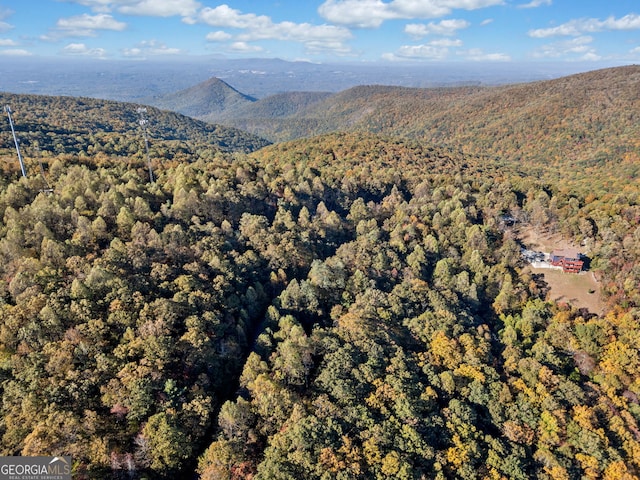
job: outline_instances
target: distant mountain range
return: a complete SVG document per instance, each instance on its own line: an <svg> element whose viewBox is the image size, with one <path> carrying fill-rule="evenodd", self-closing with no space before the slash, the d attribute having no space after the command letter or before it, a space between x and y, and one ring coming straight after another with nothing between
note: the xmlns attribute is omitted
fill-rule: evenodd
<svg viewBox="0 0 640 480"><path fill-rule="evenodd" d="M469 86L421 89L390 86L358 86L336 93L300 92L275 95L259 100L241 94L223 81L210 80L182 92L157 99L155 105L188 114L197 110L199 119L220 123L247 131L275 142L337 131L365 131L424 140L430 143L457 148L468 154L501 157L511 160L563 166L571 165L577 169L604 162L611 158L640 149L640 66L625 66L588 72L552 80L493 87ZM193 103L197 99L199 107L195 110ZM175 99L185 99L182 104Z"/></svg>
<svg viewBox="0 0 640 480"><path fill-rule="evenodd" d="M270 143L334 132L369 132L391 137L400 137L454 149L466 155L500 160L539 169L540 174L553 175L568 171L574 176L593 175L594 169L618 168L620 162L627 162L633 173L640 151L640 66L627 66L592 71L544 81L490 87L475 85L453 87L421 88L375 85L361 85L338 92L303 91L279 93L262 98L243 93L223 80L214 77L183 90L150 98L147 115L149 136L152 141L193 142L227 151L253 151ZM140 136L138 104L117 102L78 97L0 94L0 105L10 105L15 113L16 127L24 146L37 145L45 151L60 152L80 149L93 142L89 136L102 136L105 147L126 152L107 137L115 133ZM0 147L11 148L11 135L3 135ZM8 122L1 122L0 131L8 131Z"/></svg>
<svg viewBox="0 0 640 480"><path fill-rule="evenodd" d="M81 59L3 58L0 92L85 97L137 102L183 90L213 77L221 79L245 94L255 98L264 98L271 95L295 91L338 92L357 85L378 84L414 87L429 87L463 85L495 85L555 78L611 65L588 63L529 62L525 64L511 63L439 63L433 62L413 64L397 63L318 64L304 61L286 61L278 59L228 59L217 56L152 61L122 61Z"/></svg>

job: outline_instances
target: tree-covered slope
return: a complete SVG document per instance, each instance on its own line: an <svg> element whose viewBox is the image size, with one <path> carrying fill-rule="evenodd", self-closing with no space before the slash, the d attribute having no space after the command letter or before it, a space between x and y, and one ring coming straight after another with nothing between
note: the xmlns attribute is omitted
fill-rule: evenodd
<svg viewBox="0 0 640 480"><path fill-rule="evenodd" d="M258 119L266 120L272 118L279 118L292 116L308 108L312 105L330 97L332 94L328 92L287 92L279 94L272 95L234 109L226 110L218 114L214 114L202 119L210 121L223 118L234 119L238 121L245 120L250 121Z"/></svg>
<svg viewBox="0 0 640 480"><path fill-rule="evenodd" d="M185 478L195 471L205 479L340 478L635 478L640 469L640 372L637 287L639 191L618 178L615 194L546 184L511 167L428 145L365 134L335 134L268 147L250 155L204 150L187 162L158 164L156 182L150 184L142 167L110 155L52 154L46 171L53 193L42 192L41 178L5 172L0 183L0 454L72 454L77 478ZM500 216L507 213L598 246L592 255L609 295L610 311L604 317L544 301L545 285L524 270L518 245L500 225ZM625 279L616 275L630 263Z"/></svg>
<svg viewBox="0 0 640 480"><path fill-rule="evenodd" d="M545 228L558 228L572 217L600 216L614 202L620 202L623 214L608 218L629 244L638 227L624 217L639 213L637 189L612 199L599 198L583 210L584 198L559 189L549 192L533 178L514 176L508 170L432 148L362 135L335 135L265 148L253 155L272 172L281 171L294 182L281 184L282 199L274 219L255 217L250 244L276 268L283 259L305 259L306 268L294 277L280 270L273 278L283 289L267 310L261 332L244 366L236 399L223 404L218 419L218 436L200 460L202 478L355 478L517 478L638 478L640 459L636 450L640 444L638 393L638 310L617 302L606 318L544 302L544 286L521 270L519 246L498 227L501 212L534 217L542 210L550 214ZM318 225L330 248L320 256L311 255Z"/></svg>
<svg viewBox="0 0 640 480"><path fill-rule="evenodd" d="M16 131L20 140L26 148L37 146L42 150L55 153L88 152L89 146L95 150L98 145L112 153L132 154L139 148L142 131L139 124L140 117L138 111L140 105L87 98L20 95L0 93L0 103L3 107L3 119L0 123L0 148L10 148L12 141L9 125L4 110L5 105L12 109ZM144 106L147 132L151 142L179 143L188 148L198 145L206 145L211 148L227 151L252 151L269 144L265 140L237 129L207 123L179 114Z"/></svg>
<svg viewBox="0 0 640 480"><path fill-rule="evenodd" d="M121 161L100 166L64 156L54 160L47 174L54 193L42 193L38 176L3 186L0 195L0 214L4 220L0 229L0 371L1 385L0 429L2 454L36 455L46 453L73 455L77 478L108 478L121 472L157 474L168 479L193 464L204 444L220 401L233 391L251 334L268 299L261 285L268 286L268 272L235 234L243 212L266 213L261 189L252 190L247 176L255 175L254 166L213 158L158 171L155 184Z"/></svg>
<svg viewBox="0 0 640 480"><path fill-rule="evenodd" d="M214 123L221 113L234 110L255 102L256 99L241 93L220 79L213 77L192 87L156 98L150 99L148 103L162 109L175 111L192 117L210 121Z"/></svg>
<svg viewBox="0 0 640 480"><path fill-rule="evenodd" d="M457 148L466 153L496 157L533 166L555 167L554 176L563 171L580 172L595 166L609 168L626 155L637 158L640 153L640 122L637 113L640 109L640 66L626 66L578 74L554 80L498 87L470 87L427 89L375 86L361 86L333 95L288 118L239 122L243 127L273 140L303 137L335 131L367 131L424 140L430 143Z"/></svg>
<svg viewBox="0 0 640 480"><path fill-rule="evenodd" d="M362 130L362 123L372 116L385 115L400 115L411 114L418 105L422 105L428 99L434 103L428 107L436 111L443 106L436 99L446 102L450 97L454 98L478 91L478 88L469 87L434 89L420 89L389 86L371 85L369 86L359 86L328 96L320 101L312 103L302 109L296 109L296 113L283 118L278 115L230 116L221 121L228 125L241 126L251 132L262 132L266 137L279 141L310 136L338 131ZM262 99L262 105L271 105L270 98Z"/></svg>

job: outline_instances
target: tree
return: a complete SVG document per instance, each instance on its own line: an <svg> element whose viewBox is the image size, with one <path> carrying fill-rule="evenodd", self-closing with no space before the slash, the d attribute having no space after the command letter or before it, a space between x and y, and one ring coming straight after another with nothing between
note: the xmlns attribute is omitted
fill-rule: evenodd
<svg viewBox="0 0 640 480"><path fill-rule="evenodd" d="M159 472L169 472L178 470L182 465L184 461L190 457L193 446L188 440L187 435L183 432L177 424L175 418L163 412L161 412L150 417L142 430L142 438L147 447L148 460L151 468Z"/></svg>

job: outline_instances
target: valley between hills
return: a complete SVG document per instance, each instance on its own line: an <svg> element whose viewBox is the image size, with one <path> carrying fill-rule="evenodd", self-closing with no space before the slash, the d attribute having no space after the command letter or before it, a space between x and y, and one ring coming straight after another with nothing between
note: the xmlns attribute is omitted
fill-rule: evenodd
<svg viewBox="0 0 640 480"><path fill-rule="evenodd" d="M71 455L75 478L328 479L629 479L640 478L640 66L627 66L514 85L417 88L369 85L336 92L287 92L256 99L215 78L175 93L148 98L142 105L90 98L0 93L0 104L10 106L26 172L22 175L9 122L0 123L0 455ZM580 248L588 275L597 279L598 308L588 308L572 295L550 295L550 284L524 261L520 248L529 244L523 232Z"/></svg>

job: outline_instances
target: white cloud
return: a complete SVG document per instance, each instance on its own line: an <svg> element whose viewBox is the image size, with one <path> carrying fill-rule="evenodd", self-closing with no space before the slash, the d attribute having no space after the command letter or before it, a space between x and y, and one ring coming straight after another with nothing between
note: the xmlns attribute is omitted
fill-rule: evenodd
<svg viewBox="0 0 640 480"><path fill-rule="evenodd" d="M118 12L125 14L140 15L157 16L161 17L180 16L186 17L195 15L198 9L202 5L198 2L193 0L141 0L128 5L124 5L117 8Z"/></svg>
<svg viewBox="0 0 640 480"><path fill-rule="evenodd" d="M123 2L120 2L111 0L62 0L70 3L74 3L85 6L90 7L93 11L98 12L109 12L113 10L114 4L116 5ZM124 2L125 3L132 3L130 2Z"/></svg>
<svg viewBox="0 0 640 480"><path fill-rule="evenodd" d="M448 55L449 49L445 47L440 47L432 45L406 45L401 47L395 52L394 56L401 59L419 59L440 60L445 59Z"/></svg>
<svg viewBox="0 0 640 480"><path fill-rule="evenodd" d="M240 36L246 40L257 40L272 39L302 42L315 42L328 41L326 42L345 41L351 37L351 33L344 28L327 25L316 26L304 23L300 24L289 22L284 22L276 24L266 25L261 29L250 28L248 32Z"/></svg>
<svg viewBox="0 0 640 480"><path fill-rule="evenodd" d="M463 42L459 39L443 38L439 38L431 41L426 44L416 45L406 45L402 46L394 53L387 53L382 55L383 59L394 61L407 60L445 60L450 54L452 48L459 48L463 46Z"/></svg>
<svg viewBox="0 0 640 480"><path fill-rule="evenodd" d="M68 36L96 36L96 30L104 30L121 31L125 29L127 25L114 19L111 15L105 14L99 14L94 16L86 14L81 15L68 18L63 18L59 19L56 25L58 32Z"/></svg>
<svg viewBox="0 0 640 480"><path fill-rule="evenodd" d="M399 57L392 53L383 53L381 56L382 59L388 61L394 62L399 61L405 61L408 59L403 59Z"/></svg>
<svg viewBox="0 0 640 480"><path fill-rule="evenodd" d="M396 18L401 18L389 8L389 4L386 4L380 0L327 0L318 9L319 14L324 18L333 23L347 25L360 28L374 28L378 27L386 20L390 20ZM446 11L438 14L429 15L426 17L437 17L442 15L446 15Z"/></svg>
<svg viewBox="0 0 640 480"><path fill-rule="evenodd" d="M11 10L4 8L0 6L0 32L3 32L8 31L14 28L14 26L8 23L7 23L3 21L13 13Z"/></svg>
<svg viewBox="0 0 640 480"><path fill-rule="evenodd" d="M9 39L0 39L0 46L15 46L19 45L13 40Z"/></svg>
<svg viewBox="0 0 640 480"><path fill-rule="evenodd" d="M588 61L598 61L602 60L602 56L599 55L594 52L586 52L581 58L581 60Z"/></svg>
<svg viewBox="0 0 640 480"><path fill-rule="evenodd" d="M441 39L437 39L429 42L429 45L441 47L463 47L463 42L459 39L455 39L443 38Z"/></svg>
<svg viewBox="0 0 640 480"><path fill-rule="evenodd" d="M213 8L207 7L201 10L199 14L199 19L205 23L212 26L242 29L252 28L257 29L263 27L268 27L273 24L270 18L264 15L260 16L253 14L244 14L237 10L232 8L225 4Z"/></svg>
<svg viewBox="0 0 640 480"><path fill-rule="evenodd" d="M175 16L190 16L196 13L201 4L194 0L64 0L74 3L89 7L95 12L106 13L116 11L124 14L137 15L143 15L164 17Z"/></svg>
<svg viewBox="0 0 640 480"><path fill-rule="evenodd" d="M467 28L471 25L468 21L460 19L452 19L448 20L443 20L437 23L431 22L427 24L410 24L406 25L404 31L408 34L414 37L420 38L431 34L448 36L449 35L455 35L458 30Z"/></svg>
<svg viewBox="0 0 640 480"><path fill-rule="evenodd" d="M238 41L231 44L230 49L236 52L243 53L251 53L263 51L262 47L256 45L252 45L242 41Z"/></svg>
<svg viewBox="0 0 640 480"><path fill-rule="evenodd" d="M636 55L640 55L640 46L636 47L631 50L630 51L631 54Z"/></svg>
<svg viewBox="0 0 640 480"><path fill-rule="evenodd" d="M173 48L169 47L163 43L155 40L150 40L141 42L135 47L122 50L122 54L126 57L137 58L145 58L149 56L171 56L183 54L186 52L178 48Z"/></svg>
<svg viewBox="0 0 640 480"><path fill-rule="evenodd" d="M631 30L640 29L640 15L632 13L618 19L612 16L604 20L600 20L595 18L581 19L575 19L555 27L531 30L527 33L530 37L539 38L546 38L556 36L578 36L587 33L594 33L603 31L624 30Z"/></svg>
<svg viewBox="0 0 640 480"><path fill-rule="evenodd" d="M322 40L324 41L309 41L304 44L306 49L308 53L313 54L318 54L329 53L334 55L343 56L348 56L353 54L350 47L346 46L343 42L337 41L332 42Z"/></svg>
<svg viewBox="0 0 640 480"><path fill-rule="evenodd" d="M318 9L319 14L324 18L333 23L363 28L378 28L385 20L400 19L435 18L451 14L453 10L460 9L471 10L503 4L504 0L394 0L387 2L380 0L326 0Z"/></svg>
<svg viewBox="0 0 640 480"><path fill-rule="evenodd" d="M23 49L8 49L4 50L0 50L0 55L7 56L30 56L33 54L28 51Z"/></svg>
<svg viewBox="0 0 640 480"><path fill-rule="evenodd" d="M237 37L238 45L236 50L243 51L250 46L253 50L258 47L249 45L249 42L261 40L277 40L298 42L304 44L307 49L315 51L321 50L339 53L350 50L344 43L353 36L347 28L330 25L314 25L307 23L296 23L287 21L274 24L270 17L251 13L245 14L226 5L221 5L214 8L207 7L201 10L197 20L211 26L244 30Z"/></svg>
<svg viewBox="0 0 640 480"><path fill-rule="evenodd" d="M107 52L101 48L88 48L85 44L81 43L72 43L65 46L62 50L63 54L78 56L88 56L100 58L105 57Z"/></svg>
<svg viewBox="0 0 640 480"><path fill-rule="evenodd" d="M539 7L543 5L552 5L552 0L533 0L526 4L518 5L518 8L535 8Z"/></svg>
<svg viewBox="0 0 640 480"><path fill-rule="evenodd" d="M537 49L533 54L534 57L541 58L576 58L586 60L598 60L602 58L597 54L595 49L590 45L593 41L593 37L589 36L581 36L568 40L555 42L550 44L544 45Z"/></svg>
<svg viewBox="0 0 640 480"><path fill-rule="evenodd" d="M123 56L131 58L145 58L144 53L142 49L137 47L132 47L134 48L127 48L122 50L122 52Z"/></svg>
<svg viewBox="0 0 640 480"><path fill-rule="evenodd" d="M464 56L467 60L476 61L503 62L510 61L511 57L507 54L501 53L485 53L480 49L475 48L465 51L461 51L457 54Z"/></svg>
<svg viewBox="0 0 640 480"><path fill-rule="evenodd" d="M216 32L211 32L205 36L207 41L216 42L222 42L230 40L232 37L232 35L226 32L222 31L214 31Z"/></svg>

